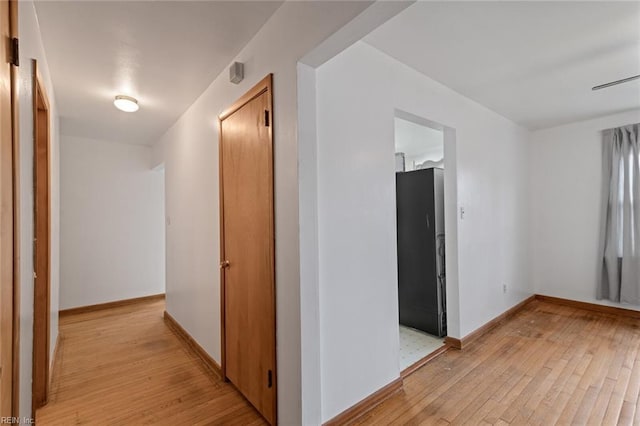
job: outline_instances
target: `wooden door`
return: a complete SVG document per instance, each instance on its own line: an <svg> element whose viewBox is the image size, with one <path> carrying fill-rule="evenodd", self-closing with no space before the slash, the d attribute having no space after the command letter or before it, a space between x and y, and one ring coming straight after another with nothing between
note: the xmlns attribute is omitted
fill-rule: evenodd
<svg viewBox="0 0 640 426"><path fill-rule="evenodd" d="M50 316L50 136L49 128L50 124L48 100L38 74L37 63L34 59L32 67L34 71L33 82L33 89L34 103L33 107L34 121L34 269L34 310L32 390L32 412L46 404L48 398L50 338L49 320Z"/></svg>
<svg viewBox="0 0 640 426"><path fill-rule="evenodd" d="M17 376L14 380L17 363L15 356L16 343L14 329L15 324L14 295L15 283L14 278L15 222L15 178L14 113L14 87L15 75L10 62L12 55L10 48L15 29L16 15L16 5L5 1L0 1L0 31L1 35L0 50L0 211L0 417L12 416L17 405Z"/></svg>
<svg viewBox="0 0 640 426"><path fill-rule="evenodd" d="M223 373L272 425L276 423L276 360L274 243L272 108L271 76L268 76L245 95L231 108L220 117L221 250L222 318Z"/></svg>

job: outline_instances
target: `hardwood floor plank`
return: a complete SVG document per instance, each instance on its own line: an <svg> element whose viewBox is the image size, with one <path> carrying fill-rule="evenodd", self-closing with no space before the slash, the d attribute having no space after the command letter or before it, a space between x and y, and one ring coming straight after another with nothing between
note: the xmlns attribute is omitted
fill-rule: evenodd
<svg viewBox="0 0 640 426"><path fill-rule="evenodd" d="M545 397L530 419L531 423L542 426L555 424L562 413L573 391L578 385L580 376L575 371L580 369L584 370L590 361L590 359L585 357L587 350L597 336L594 332L595 328L595 321L588 321L585 325L576 319L573 324L578 324L578 327L573 327L572 332L574 336L573 339L567 341L567 349L562 358L568 360L567 364L552 386L547 393Z"/></svg>
<svg viewBox="0 0 640 426"><path fill-rule="evenodd" d="M536 300L463 351L449 351L418 370L404 380L403 390L351 424L364 425L462 425L530 425L577 424L640 425L640 320ZM163 301L102 311L72 315L61 319L62 343L56 373L52 381L50 403L37 412L38 425L115 424L264 425L264 420L232 386L213 377L167 328L162 318Z"/></svg>
<svg viewBox="0 0 640 426"><path fill-rule="evenodd" d="M555 313L539 310L537 314L545 314L541 317L554 327L542 332L538 330L531 331L526 335L535 337L534 342L527 342L526 350L530 355L523 359L521 353L519 367L530 379L520 391L510 399L510 405L502 404L502 414L495 414L506 422L515 424L524 423L529 416L533 414L533 410L526 406L533 397L537 404L543 395L536 396L539 386L544 383L552 383L554 376L547 377L565 353L565 339L572 334L572 322L559 321ZM550 353L548 347L548 340L559 340L563 343L557 346ZM529 321L530 326L534 326L537 320L533 319Z"/></svg>
<svg viewBox="0 0 640 426"><path fill-rule="evenodd" d="M553 425L640 424L638 405L640 394L640 319L536 300L463 351L449 351L426 365L404 380L404 391L387 400L352 424L365 425L430 425L445 421L452 425Z"/></svg>
<svg viewBox="0 0 640 426"><path fill-rule="evenodd" d="M63 339L56 373L52 380L50 402L36 413L37 425L70 425L75 424L108 425L128 425L223 424L262 425L267 424L258 413L231 384L225 383L212 375L166 326L163 319L164 300L153 300L126 306L64 316L60 320L60 329Z"/></svg>
<svg viewBox="0 0 640 426"><path fill-rule="evenodd" d="M633 336L637 333L637 329L629 327L625 329L625 334L622 341L618 343L622 348L627 347L627 350L619 370L619 374L616 378L615 386L612 393L609 401L606 410L602 423L606 425L613 425L618 424L622 411L626 391L630 383L634 363L638 356L638 351L640 347L640 342L626 344L626 342L633 342Z"/></svg>
<svg viewBox="0 0 640 426"><path fill-rule="evenodd" d="M375 418L369 419L377 424L389 424L394 423L403 424L418 415L417 419L426 416L429 412L423 412L422 406L427 402L431 403L440 397L446 392L454 388L456 384L482 364L483 360L502 353L512 346L512 337L503 335L500 339L494 339L495 346L486 346L486 342L476 342L470 350L464 352L458 351L449 351L450 355L443 363L446 365L434 374L431 369L415 372L416 378L409 377L405 382L404 388L409 402L396 411L390 411L380 418L373 414ZM428 388L424 387L421 379L429 380L432 386ZM367 416L358 424L368 424L369 416ZM477 352L483 355L472 357L469 362L469 355ZM487 334L492 336L493 330ZM483 348L487 349L480 352Z"/></svg>

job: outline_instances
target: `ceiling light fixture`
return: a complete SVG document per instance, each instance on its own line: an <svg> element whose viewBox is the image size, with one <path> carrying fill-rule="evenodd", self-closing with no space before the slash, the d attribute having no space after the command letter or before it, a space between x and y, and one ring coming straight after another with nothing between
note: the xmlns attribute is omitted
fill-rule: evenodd
<svg viewBox="0 0 640 426"><path fill-rule="evenodd" d="M134 98L129 96L121 95L116 95L114 102L115 107L122 111L127 112L136 112L139 108L138 101Z"/></svg>

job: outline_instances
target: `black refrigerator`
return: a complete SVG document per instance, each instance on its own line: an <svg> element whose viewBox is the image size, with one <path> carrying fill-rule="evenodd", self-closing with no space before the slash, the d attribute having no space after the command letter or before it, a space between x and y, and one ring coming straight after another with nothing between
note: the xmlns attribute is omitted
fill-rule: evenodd
<svg viewBox="0 0 640 426"><path fill-rule="evenodd" d="M434 336L446 336L446 321L444 227L444 184L443 169L430 168L412 171L396 173L397 225L398 282L400 324L427 332Z"/></svg>

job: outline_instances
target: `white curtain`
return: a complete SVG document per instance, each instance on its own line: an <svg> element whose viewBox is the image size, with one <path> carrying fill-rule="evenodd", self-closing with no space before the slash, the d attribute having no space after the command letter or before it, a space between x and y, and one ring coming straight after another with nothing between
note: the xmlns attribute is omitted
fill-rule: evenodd
<svg viewBox="0 0 640 426"><path fill-rule="evenodd" d="M603 212L601 234L602 239L600 265L601 272L597 295L598 299L607 299L617 302L623 302L640 305L640 148L638 138L639 123L604 131L603 161Z"/></svg>

